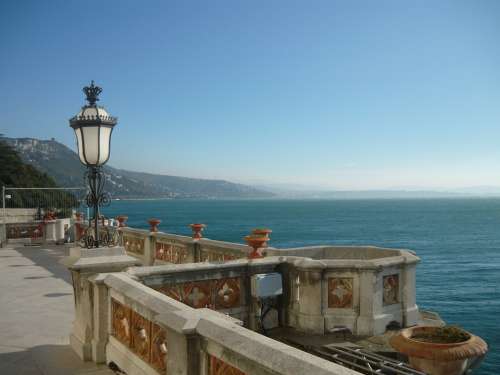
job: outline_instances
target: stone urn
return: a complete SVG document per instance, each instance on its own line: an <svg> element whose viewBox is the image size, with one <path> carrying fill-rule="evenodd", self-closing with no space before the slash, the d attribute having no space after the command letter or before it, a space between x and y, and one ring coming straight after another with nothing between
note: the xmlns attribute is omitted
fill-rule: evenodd
<svg viewBox="0 0 500 375"><path fill-rule="evenodd" d="M253 230L252 229L252 234L256 235L260 235L264 236L269 239L270 236L269 236L272 232L272 230L267 228L257 228Z"/></svg>
<svg viewBox="0 0 500 375"><path fill-rule="evenodd" d="M56 220L56 213L54 211L50 210L48 210L45 215L44 217L44 221L51 221Z"/></svg>
<svg viewBox="0 0 500 375"><path fill-rule="evenodd" d="M197 223L196 223L188 225L191 227L193 233L192 236L193 239L201 239L202 237L202 232L206 227L206 225L205 224Z"/></svg>
<svg viewBox="0 0 500 375"><path fill-rule="evenodd" d="M148 222L150 226L150 232L158 232L158 226L161 222L161 220L154 218L152 218L148 220Z"/></svg>
<svg viewBox="0 0 500 375"><path fill-rule="evenodd" d="M120 215L116 217L116 221L117 220L119 224L118 226L120 227L124 227L127 225L125 224L128 219L128 216L122 215Z"/></svg>
<svg viewBox="0 0 500 375"><path fill-rule="evenodd" d="M251 259L262 258L263 256L260 250L266 247L267 247L267 243L269 240L269 238L263 235L256 234L252 234L245 237L244 238L248 245L249 246L253 248L253 251L249 253L248 258Z"/></svg>
<svg viewBox="0 0 500 375"><path fill-rule="evenodd" d="M472 364L476 365L484 356L488 350L488 346L481 338L463 330L457 327L447 327L417 326L402 330L390 339L390 344L399 352L408 356L410 365L416 369L430 375L460 375L465 374L467 370Z"/></svg>
<svg viewBox="0 0 500 375"><path fill-rule="evenodd" d="M83 219L83 213L81 212L75 212L75 221L77 222L81 222Z"/></svg>

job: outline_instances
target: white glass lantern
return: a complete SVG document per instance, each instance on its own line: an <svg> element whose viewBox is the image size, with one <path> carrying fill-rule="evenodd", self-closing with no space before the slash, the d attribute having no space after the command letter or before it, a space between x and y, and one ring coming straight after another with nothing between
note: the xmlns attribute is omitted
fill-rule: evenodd
<svg viewBox="0 0 500 375"><path fill-rule="evenodd" d="M78 153L81 162L85 165L91 167L98 167L103 165L108 161L110 154L110 148L111 136L113 128L118 120L108 114L105 109L95 104L102 89L94 84L93 80L91 86L85 87L83 90L87 96L89 104L83 107L81 111L74 117L70 121L70 126L74 129L77 141Z"/></svg>

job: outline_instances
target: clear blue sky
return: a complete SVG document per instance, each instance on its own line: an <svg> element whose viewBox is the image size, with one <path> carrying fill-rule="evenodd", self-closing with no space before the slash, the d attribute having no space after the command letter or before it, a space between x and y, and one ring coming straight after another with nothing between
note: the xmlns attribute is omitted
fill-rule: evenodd
<svg viewBox="0 0 500 375"><path fill-rule="evenodd" d="M453 187L479 185L500 185L500 1L233 1L2 1L0 8L0 131L11 137L54 138L74 148L74 136L66 121L85 103L81 88L93 79L104 88L101 103L119 119L112 141L111 166L141 171L246 182L283 183L352 189L411 187Z"/></svg>

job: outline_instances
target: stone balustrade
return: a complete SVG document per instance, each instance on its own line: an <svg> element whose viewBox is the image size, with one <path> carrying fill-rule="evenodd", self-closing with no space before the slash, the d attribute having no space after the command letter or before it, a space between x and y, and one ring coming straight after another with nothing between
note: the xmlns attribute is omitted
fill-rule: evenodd
<svg viewBox="0 0 500 375"><path fill-rule="evenodd" d="M234 290L240 287L240 306L246 303L247 288L245 278L252 277L252 273L264 272L279 269L285 258L273 257L256 260L239 260L228 263L212 264L206 263L144 267L129 267L139 262L138 258L126 254L122 247L95 249L75 249L65 263L73 273L76 313L71 345L82 358L100 363L114 363L127 374L244 375L268 375L287 374L302 375L319 374L354 375L359 373L271 339L244 327L240 320L200 306L209 304L197 304L202 308L196 309L171 297L160 291L163 286L177 286L183 283L209 283L213 289L210 293L213 303L212 307L225 311L237 301L231 293L219 293L226 285ZM183 285L192 293L194 287ZM233 283L240 279L239 287Z"/></svg>
<svg viewBox="0 0 500 375"><path fill-rule="evenodd" d="M205 237L197 242L198 250L198 262L223 262L238 259L246 258L251 250L251 248L246 245L235 243L206 239Z"/></svg>
<svg viewBox="0 0 500 375"><path fill-rule="evenodd" d="M269 249L268 255L281 255L287 258L284 285L286 291L287 313L287 324L305 332L322 334L330 332L339 326L346 327L356 335L376 335L383 334L390 323L403 327L413 326L418 323L419 314L416 302L416 292L415 271L419 259L413 252L406 250L382 248L367 246L316 246L281 250Z"/></svg>
<svg viewBox="0 0 500 375"><path fill-rule="evenodd" d="M125 248L128 254L135 257L141 261L144 266L170 263L175 264L180 264L198 262L223 262L237 259L246 258L250 250L248 246L241 244L212 240L203 238L201 239L161 232L151 232L147 230L136 229L128 227L117 228L120 233L121 240L120 242Z"/></svg>
<svg viewBox="0 0 500 375"><path fill-rule="evenodd" d="M177 265L170 265L150 267L131 267L127 272L130 276L155 290L189 306L197 309L202 308L212 309L242 321L245 326L255 330L259 330L260 305L258 300L251 296L251 287L252 277L257 274L278 272L282 261L277 257L269 257L256 262L244 259L223 263L196 263ZM266 327L270 328L278 325L278 319L272 322L267 322Z"/></svg>
<svg viewBox="0 0 500 375"><path fill-rule="evenodd" d="M281 261L280 270L283 276L284 303L279 316L286 325L307 333L322 334L334 331L340 326L348 328L355 335L376 335L384 333L388 325L404 327L415 325L420 317L416 303L415 270L419 259L412 251L365 246L312 246L299 248L283 249L267 248L264 253L268 258L276 256L286 257L286 261ZM189 266L163 269L164 276L157 275L155 283L169 296L190 304L190 300L185 298L186 288L192 288L191 284L196 283L196 288L206 296L214 291L210 283L217 283L216 278L201 275L202 266L194 265L198 263L208 263L214 272L222 272L222 268L217 268L220 263L231 263L233 275L245 275L247 281L249 272L237 271L235 260L246 259L251 249L246 245L202 238L197 240L190 237L125 227L119 229L122 243L129 255L139 260L143 266L176 264ZM181 278L188 284L169 286L168 275L181 275L174 269L181 270L187 275L197 275L190 278ZM256 327L255 319L249 316L247 310L230 314L242 320L250 327ZM242 282L229 278L232 290ZM201 306L214 307L212 301ZM200 307L198 301L190 306ZM247 293L245 285L239 288ZM150 284L150 277L144 280Z"/></svg>
<svg viewBox="0 0 500 375"><path fill-rule="evenodd" d="M196 252L196 242L190 237L164 233L162 232L156 232L151 237L152 239L151 244L154 249L154 255L153 264L177 264L192 263L197 261Z"/></svg>
<svg viewBox="0 0 500 375"><path fill-rule="evenodd" d="M124 247L127 254L136 258L144 265L153 265L154 252L152 244L152 235L148 230L136 229L128 227L117 228L120 233L120 244Z"/></svg>

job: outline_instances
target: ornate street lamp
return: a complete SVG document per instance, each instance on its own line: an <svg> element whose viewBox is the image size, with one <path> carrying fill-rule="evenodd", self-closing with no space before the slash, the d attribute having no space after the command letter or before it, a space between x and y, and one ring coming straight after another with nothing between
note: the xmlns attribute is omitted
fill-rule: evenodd
<svg viewBox="0 0 500 375"><path fill-rule="evenodd" d="M110 154L110 144L112 131L117 122L117 118L109 115L104 108L97 105L98 97L103 89L95 85L93 80L90 85L83 88L88 104L84 106L78 114L69 120L70 126L74 129L77 141L79 160L88 168L84 178L88 182L89 190L86 199L87 206L93 208L94 230L94 234L85 236L84 242L87 247L98 247L103 244L99 237L98 225L99 219L99 207L110 204L110 198L109 193L104 193L105 177L101 167L108 161Z"/></svg>

